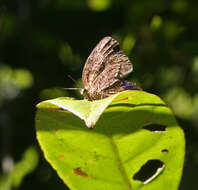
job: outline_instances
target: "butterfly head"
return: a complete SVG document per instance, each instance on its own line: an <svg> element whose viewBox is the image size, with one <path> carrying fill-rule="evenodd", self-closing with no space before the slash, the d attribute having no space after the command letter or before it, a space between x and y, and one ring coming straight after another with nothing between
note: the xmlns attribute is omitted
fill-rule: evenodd
<svg viewBox="0 0 198 190"><path fill-rule="evenodd" d="M95 91L91 91L89 90L88 92L88 90L84 88L80 90L80 94L83 95L86 100L93 101L93 100L102 99L99 95L98 97Z"/></svg>
<svg viewBox="0 0 198 190"><path fill-rule="evenodd" d="M86 89L82 88L80 91L81 96L82 95L87 99L89 99L88 92Z"/></svg>

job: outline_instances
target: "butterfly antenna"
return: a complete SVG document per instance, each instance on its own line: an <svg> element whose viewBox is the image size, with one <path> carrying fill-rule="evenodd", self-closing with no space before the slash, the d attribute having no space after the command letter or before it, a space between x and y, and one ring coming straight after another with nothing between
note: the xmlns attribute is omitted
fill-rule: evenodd
<svg viewBox="0 0 198 190"><path fill-rule="evenodd" d="M82 88L64 88L62 89L69 90L82 90Z"/></svg>
<svg viewBox="0 0 198 190"><path fill-rule="evenodd" d="M73 82L77 82L76 81L71 75L67 74L68 79L69 77Z"/></svg>
<svg viewBox="0 0 198 190"><path fill-rule="evenodd" d="M82 90L82 88L64 88L62 89L69 90ZM67 74L67 77L71 79L75 84L76 82L76 81L71 75Z"/></svg>

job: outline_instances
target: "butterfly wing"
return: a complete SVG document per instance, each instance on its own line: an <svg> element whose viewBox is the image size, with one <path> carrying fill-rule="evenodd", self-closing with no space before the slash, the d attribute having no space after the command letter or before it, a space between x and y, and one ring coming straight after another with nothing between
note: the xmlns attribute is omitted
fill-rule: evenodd
<svg viewBox="0 0 198 190"><path fill-rule="evenodd" d="M116 40L111 37L105 37L99 42L93 50L90 55L87 59L85 65L83 69L82 77L82 81L85 89L88 89L93 83L98 76L110 65L111 67L115 66L119 66L119 70L116 70L117 74L119 74L119 77L122 78L126 77L128 74L132 72L133 68L131 63L128 58L120 49L119 44Z"/></svg>
<svg viewBox="0 0 198 190"><path fill-rule="evenodd" d="M98 99L103 98L104 92L109 91L109 89L113 90L115 87L120 89L122 85L122 79L126 77L128 74L132 72L133 68L133 67L130 61L126 55L120 50L119 44L116 40L111 37L106 37L101 40L93 50L87 60L84 67L82 75L82 80L84 88L86 89L89 96L89 99Z"/></svg>

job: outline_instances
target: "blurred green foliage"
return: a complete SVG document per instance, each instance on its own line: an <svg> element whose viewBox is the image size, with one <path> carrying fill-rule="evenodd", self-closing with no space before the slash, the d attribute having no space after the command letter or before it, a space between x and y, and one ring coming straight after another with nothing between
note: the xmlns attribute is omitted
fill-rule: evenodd
<svg viewBox="0 0 198 190"><path fill-rule="evenodd" d="M30 147L23 153L22 158L22 159L16 163L14 165L11 172L8 173L3 175L4 176L0 176L0 190L9 190L13 188L11 187L15 187L15 188L19 187L23 179L26 175L30 173L34 170L38 163L38 152L32 147ZM6 161L5 159L4 162L7 162L7 166L4 167L13 167L8 165L12 165L11 160L8 159L8 156Z"/></svg>
<svg viewBox="0 0 198 190"><path fill-rule="evenodd" d="M23 152L31 145L36 143L34 124L35 105L42 100L64 96L70 96L80 98L79 92L62 90L63 88L80 86L82 69L85 61L91 51L101 38L108 35L115 37L120 43L121 47L130 58L134 66L134 72L129 76L129 80L134 81L146 91L156 94L164 99L172 108L178 120L179 124L184 129L187 140L187 152L183 178L179 189L197 189L198 152L197 148L198 144L198 49L197 23L198 17L197 11L198 1L192 0L174 0L170 1L162 0L140 0L75 0L42 0L28 1L22 0L18 1L2 0L0 4L0 137L1 141L0 158L2 164L8 154L12 160L19 160ZM45 161L41 160L33 173L25 177L18 188L25 189L65 189L64 185ZM3 177L6 173L2 165L0 172ZM67 75L71 75L77 82L73 82Z"/></svg>
<svg viewBox="0 0 198 190"><path fill-rule="evenodd" d="M104 11L108 9L111 5L112 1L111 3L111 0L88 0L88 6L89 6L91 10L96 11Z"/></svg>
<svg viewBox="0 0 198 190"><path fill-rule="evenodd" d="M19 93L22 90L30 87L33 83L33 77L30 71L26 69L13 69L11 68L7 65L2 65L0 68L0 103L4 101L6 99L11 99L16 98L16 97Z"/></svg>

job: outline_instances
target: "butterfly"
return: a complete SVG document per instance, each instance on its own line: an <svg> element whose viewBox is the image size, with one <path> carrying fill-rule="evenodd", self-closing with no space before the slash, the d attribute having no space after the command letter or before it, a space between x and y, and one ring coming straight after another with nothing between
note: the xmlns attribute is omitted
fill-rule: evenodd
<svg viewBox="0 0 198 190"><path fill-rule="evenodd" d="M119 44L116 40L109 36L102 39L96 46L92 51L85 63L82 74L82 79L83 89L81 93L85 98L91 101L94 100L102 99L109 96L125 90L141 90L136 84L128 81L123 80L133 71L133 66L129 59L120 48Z"/></svg>

